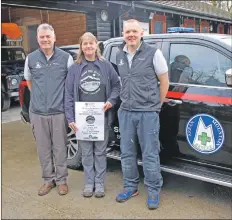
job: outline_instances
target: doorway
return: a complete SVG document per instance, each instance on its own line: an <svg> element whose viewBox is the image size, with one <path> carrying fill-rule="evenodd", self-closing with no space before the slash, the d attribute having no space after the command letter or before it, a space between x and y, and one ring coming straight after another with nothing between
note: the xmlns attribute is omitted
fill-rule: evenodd
<svg viewBox="0 0 232 220"><path fill-rule="evenodd" d="M36 40L37 33L37 29L39 25L37 24L32 24L34 25L29 25L27 26L28 32L28 43L29 51L30 53L37 49L38 47L37 38Z"/></svg>

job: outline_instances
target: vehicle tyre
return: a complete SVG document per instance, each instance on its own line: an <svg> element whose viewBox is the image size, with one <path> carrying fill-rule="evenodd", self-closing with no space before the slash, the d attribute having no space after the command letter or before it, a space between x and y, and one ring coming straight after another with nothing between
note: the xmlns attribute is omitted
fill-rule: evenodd
<svg viewBox="0 0 232 220"><path fill-rule="evenodd" d="M5 89L5 85L4 87L3 83L1 83L1 110L2 112L7 111L10 107L10 98L7 93Z"/></svg>
<svg viewBox="0 0 232 220"><path fill-rule="evenodd" d="M67 153L67 160L68 168L76 170L78 170L82 169L82 163L81 150L78 145L78 142L75 135L74 131L69 127L68 126L68 131L67 136L68 136Z"/></svg>

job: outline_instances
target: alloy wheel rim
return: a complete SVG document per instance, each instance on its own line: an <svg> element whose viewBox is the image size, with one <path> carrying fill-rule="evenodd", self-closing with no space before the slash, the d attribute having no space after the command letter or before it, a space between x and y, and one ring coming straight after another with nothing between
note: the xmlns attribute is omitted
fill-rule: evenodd
<svg viewBox="0 0 232 220"><path fill-rule="evenodd" d="M68 137L67 152L67 158L68 160L73 159L76 155L78 151L79 147L78 149L78 142L76 138L75 132L72 129L68 128L67 139Z"/></svg>

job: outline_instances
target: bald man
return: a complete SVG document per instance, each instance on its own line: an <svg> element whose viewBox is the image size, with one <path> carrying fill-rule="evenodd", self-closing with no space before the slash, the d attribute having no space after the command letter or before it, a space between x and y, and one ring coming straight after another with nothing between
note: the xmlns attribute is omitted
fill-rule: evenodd
<svg viewBox="0 0 232 220"><path fill-rule="evenodd" d="M123 30L124 41L117 55L116 60L119 73L121 78L122 86L120 97L122 102L118 114L121 139L121 160L124 184L123 191L116 196L116 202L124 202L134 196L138 195L139 174L137 164L137 156L136 139L138 138L142 154L144 177L144 183L147 188L148 197L147 200L147 205L149 209L156 209L159 205L159 196L163 181L161 174L159 154L160 150L159 135L159 113L169 87L168 70L167 64L162 52L158 49L149 45L143 41L143 30L140 24L137 20L132 19L125 22ZM160 86L157 85L160 81Z"/></svg>

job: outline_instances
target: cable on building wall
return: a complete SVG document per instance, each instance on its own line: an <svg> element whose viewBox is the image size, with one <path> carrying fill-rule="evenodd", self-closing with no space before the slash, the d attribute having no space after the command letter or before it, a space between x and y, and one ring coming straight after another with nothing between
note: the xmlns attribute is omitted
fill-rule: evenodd
<svg viewBox="0 0 232 220"><path fill-rule="evenodd" d="M47 9L47 22L49 25L49 13Z"/></svg>
<svg viewBox="0 0 232 220"><path fill-rule="evenodd" d="M42 11L40 10L41 22L42 24L43 22L43 18Z"/></svg>
<svg viewBox="0 0 232 220"><path fill-rule="evenodd" d="M8 10L9 20L11 24L11 9L12 8L8 7Z"/></svg>

